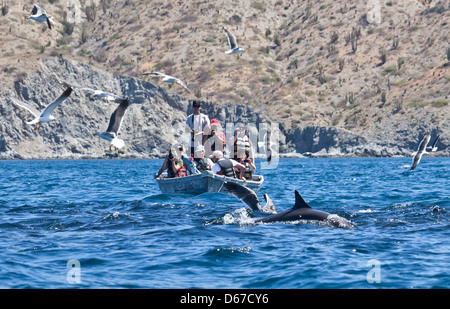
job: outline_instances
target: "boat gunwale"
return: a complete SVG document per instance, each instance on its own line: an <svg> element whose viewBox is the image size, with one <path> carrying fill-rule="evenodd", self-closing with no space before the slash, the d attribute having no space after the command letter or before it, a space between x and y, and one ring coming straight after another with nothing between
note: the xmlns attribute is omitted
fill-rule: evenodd
<svg viewBox="0 0 450 309"><path fill-rule="evenodd" d="M220 181L225 180L236 181L240 183L249 183L256 184L263 183L264 179L265 178L261 175L253 175L253 177L259 177L259 181L251 180L247 180L245 181L238 178L234 178L228 177L221 175L214 174L211 172L204 172L200 174L194 174L182 177L167 178L165 177L156 178L157 182L168 183L173 182L175 183L180 182L184 182L200 180L202 178L212 178ZM194 177L195 179L192 178Z"/></svg>
<svg viewBox="0 0 450 309"><path fill-rule="evenodd" d="M206 171L200 174L195 174L187 176L181 177L168 178L162 177L156 179L159 187L162 192L168 194L186 193L188 192L193 193L197 191L201 193L210 192L218 192L227 193L227 189L223 188L223 183L227 182L232 182L240 184L258 192L264 181L264 176L260 175L253 175L253 177L258 178L258 181L250 180L252 181L246 180L246 181L236 178L232 178L221 175L214 174L210 171ZM208 189L206 191L202 189L197 190L195 189L182 190L184 189L178 190L168 189L168 187L174 187L178 185L185 184L195 185L197 182L200 187L202 187L206 184L201 183L206 181L207 189L210 185L210 181L222 183L218 191L211 191ZM162 174L165 175L166 173Z"/></svg>

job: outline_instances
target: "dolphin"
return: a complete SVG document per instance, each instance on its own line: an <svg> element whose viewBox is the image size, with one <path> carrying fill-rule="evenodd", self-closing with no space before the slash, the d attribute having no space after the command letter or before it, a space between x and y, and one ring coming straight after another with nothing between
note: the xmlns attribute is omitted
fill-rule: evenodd
<svg viewBox="0 0 450 309"><path fill-rule="evenodd" d="M280 213L276 213L264 218L258 219L254 223L262 223L281 222L303 220L309 220L322 221L327 223L334 227L349 229L354 229L355 227L350 221L335 214L330 214L325 212L312 209L312 207L306 203L298 191L295 189L295 205L290 209ZM247 195L234 193L237 191L252 191L252 190L238 184L229 185L226 183L225 185L229 191L239 198L253 209L260 210L267 208L275 209L275 206L267 194L264 194L267 204L263 207L260 206L260 201L255 202L256 194L249 192ZM230 190L227 186L234 187ZM240 186L243 188L236 189ZM256 204L259 207L255 207Z"/></svg>
<svg viewBox="0 0 450 309"><path fill-rule="evenodd" d="M305 202L297 190L295 190L295 205L290 209L283 212L279 213L257 220L256 222L260 222L267 223L272 222L304 220L312 220L323 221L330 224L334 227L340 228L353 229L355 228L348 220L339 216L335 214L330 214L326 212L321 211L312 209L312 207Z"/></svg>
<svg viewBox="0 0 450 309"><path fill-rule="evenodd" d="M241 200L246 204L251 207L252 210L260 211L262 212L275 214L277 212L274 204L267 194L264 194L263 196L266 202L266 206L262 207L260 202L257 197L256 193L251 189L237 183L231 182L225 182L224 185L230 194L231 193Z"/></svg>

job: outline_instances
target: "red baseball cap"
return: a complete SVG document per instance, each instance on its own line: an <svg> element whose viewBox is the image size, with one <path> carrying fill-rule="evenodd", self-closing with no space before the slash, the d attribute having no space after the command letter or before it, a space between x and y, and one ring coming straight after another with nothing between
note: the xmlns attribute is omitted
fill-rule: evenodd
<svg viewBox="0 0 450 309"><path fill-rule="evenodd" d="M211 125L215 125L213 124L219 125L218 121L215 119L211 119L210 122Z"/></svg>

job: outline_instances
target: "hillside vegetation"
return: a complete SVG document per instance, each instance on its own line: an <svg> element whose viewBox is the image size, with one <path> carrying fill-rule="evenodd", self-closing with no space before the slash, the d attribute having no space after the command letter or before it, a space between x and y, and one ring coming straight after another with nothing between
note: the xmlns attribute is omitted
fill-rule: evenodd
<svg viewBox="0 0 450 309"><path fill-rule="evenodd" d="M286 129L308 126L325 126L346 129L373 140L389 139L391 134L402 134L431 129L441 134L441 141L449 145L450 44L450 4L446 1L425 0L301 1L282 0L218 1L100 1L55 0L39 2L54 17L56 26L52 31L44 25L24 18L31 12L33 1L2 1L1 32L0 91L12 88L24 78L38 68L39 60L49 57L58 57L74 59L110 72L143 79L167 87L157 80L142 76L142 72L159 71L181 78L193 92L189 95L182 87L174 86L169 90L190 99L198 98L219 104L247 104L278 122ZM245 51L238 55L223 53L229 48L223 26L232 31Z"/></svg>

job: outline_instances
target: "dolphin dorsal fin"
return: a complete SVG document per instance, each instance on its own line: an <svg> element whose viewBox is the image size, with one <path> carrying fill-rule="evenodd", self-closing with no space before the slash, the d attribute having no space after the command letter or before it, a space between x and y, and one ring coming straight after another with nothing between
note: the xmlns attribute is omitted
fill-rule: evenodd
<svg viewBox="0 0 450 309"><path fill-rule="evenodd" d="M295 209L304 208L311 208L303 199L297 190L295 190L295 204L293 208Z"/></svg>

